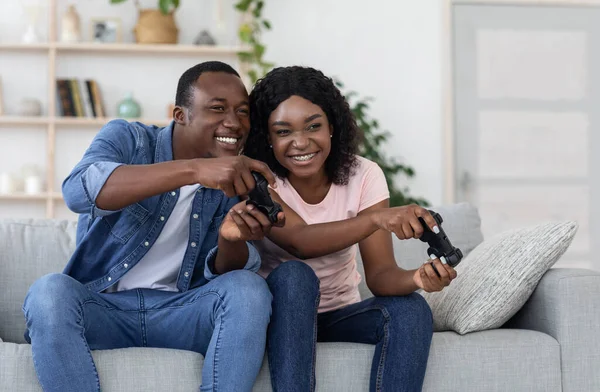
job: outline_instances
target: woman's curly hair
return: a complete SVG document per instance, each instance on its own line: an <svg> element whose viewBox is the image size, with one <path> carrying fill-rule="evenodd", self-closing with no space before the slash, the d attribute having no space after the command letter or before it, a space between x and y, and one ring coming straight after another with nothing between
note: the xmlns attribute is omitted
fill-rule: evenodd
<svg viewBox="0 0 600 392"><path fill-rule="evenodd" d="M331 151L325 163L325 171L330 181L338 185L346 185L357 164L356 156L360 133L355 119L349 105L331 78L326 77L321 71L308 67L292 66L275 68L263 78L257 81L250 95L250 121L251 127L247 141L244 148L244 155L265 162L277 176L285 179L289 171L277 161L272 150L269 146L268 135L268 120L271 114L282 102L295 95L303 98L319 106L326 115L330 124L333 128L333 134L331 140Z"/></svg>

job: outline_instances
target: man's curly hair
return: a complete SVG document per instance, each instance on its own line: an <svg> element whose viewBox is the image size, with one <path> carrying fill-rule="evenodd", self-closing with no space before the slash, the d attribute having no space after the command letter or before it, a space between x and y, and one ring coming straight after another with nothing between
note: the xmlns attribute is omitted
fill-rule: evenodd
<svg viewBox="0 0 600 392"><path fill-rule="evenodd" d="M265 162L277 176L285 179L289 171L277 161L268 140L268 120L271 114L282 102L295 95L303 98L319 106L327 116L329 122L333 129L333 135L331 139L331 151L325 163L325 172L331 182L338 185L346 185L357 164L356 154L358 150L359 134L359 129L349 105L331 78L326 77L321 71L308 67L292 66L275 68L263 78L257 81L250 95L250 118L251 128L244 149L244 155Z"/></svg>

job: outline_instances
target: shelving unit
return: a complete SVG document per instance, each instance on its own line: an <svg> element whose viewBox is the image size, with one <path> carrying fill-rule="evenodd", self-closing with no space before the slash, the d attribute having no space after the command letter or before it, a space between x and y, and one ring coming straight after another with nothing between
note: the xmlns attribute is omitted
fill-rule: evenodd
<svg viewBox="0 0 600 392"><path fill-rule="evenodd" d="M23 193L7 194L0 194L0 203L29 202L36 203L45 202L46 218L54 218L56 207L63 199L60 189L55 189L56 173L56 142L57 134L63 129L72 129L77 126L83 129L100 127L114 118L59 117L56 112L57 80L57 62L61 55L104 56L134 57L138 56L153 57L176 56L187 57L217 56L221 59L225 56L237 62L237 53L243 48L238 46L213 46L121 43L66 43L58 41L57 0L48 0L48 35L49 42L32 44L12 43L0 43L0 53L11 54L16 57L25 54L45 54L47 58L48 79L47 92L47 115L42 117L0 116L0 133L13 127L22 128L39 128L45 131L46 141L45 192L35 195L30 195ZM129 120L160 126L166 126L171 120L167 118L142 118Z"/></svg>

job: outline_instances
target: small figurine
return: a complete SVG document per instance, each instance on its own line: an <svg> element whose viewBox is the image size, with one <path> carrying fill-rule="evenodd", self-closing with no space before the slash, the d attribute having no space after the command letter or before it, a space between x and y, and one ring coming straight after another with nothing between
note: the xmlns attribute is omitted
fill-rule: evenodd
<svg viewBox="0 0 600 392"><path fill-rule="evenodd" d="M62 18L61 42L79 42L81 38L80 18L73 4L71 4L65 13Z"/></svg>

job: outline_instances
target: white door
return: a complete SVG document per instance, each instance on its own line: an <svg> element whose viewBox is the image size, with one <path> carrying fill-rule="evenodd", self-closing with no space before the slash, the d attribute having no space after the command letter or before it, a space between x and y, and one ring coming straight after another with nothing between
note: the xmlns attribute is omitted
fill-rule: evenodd
<svg viewBox="0 0 600 392"><path fill-rule="evenodd" d="M454 4L452 8L453 28L453 66L456 200L470 202L478 207L482 218L482 228L486 237L509 229L527 226L550 220L577 220L580 228L570 248L557 265L600 269L600 262L593 257L592 238L599 239L600 213L597 203L600 177L597 170L600 157L600 8L589 6L547 6L525 5Z"/></svg>

